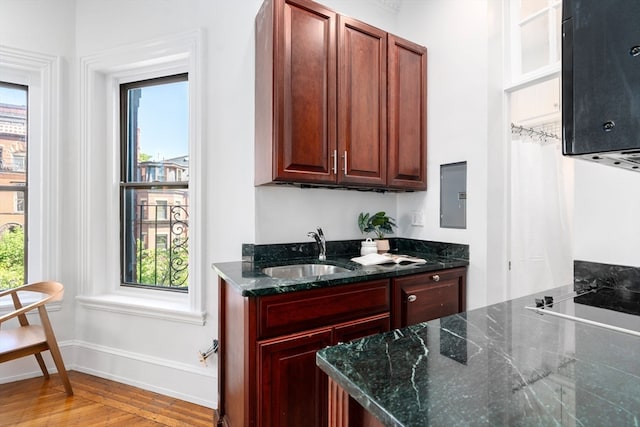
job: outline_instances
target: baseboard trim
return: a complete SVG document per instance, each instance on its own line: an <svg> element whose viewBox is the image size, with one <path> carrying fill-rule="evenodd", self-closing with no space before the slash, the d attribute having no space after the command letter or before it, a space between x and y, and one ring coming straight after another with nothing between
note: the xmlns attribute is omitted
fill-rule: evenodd
<svg viewBox="0 0 640 427"><path fill-rule="evenodd" d="M73 370L126 384L214 409L217 405L217 377L215 369L191 365L166 359L95 344L80 340L58 342L67 370ZM34 358L27 357L11 362L11 375L4 375L0 370L0 384L37 377L42 375ZM51 374L57 371L47 351L44 355L47 368Z"/></svg>
<svg viewBox="0 0 640 427"><path fill-rule="evenodd" d="M217 401L217 377L212 369L187 364L170 360L95 344L80 340L75 340L75 360L74 369L79 371L180 399L211 408L214 408Z"/></svg>

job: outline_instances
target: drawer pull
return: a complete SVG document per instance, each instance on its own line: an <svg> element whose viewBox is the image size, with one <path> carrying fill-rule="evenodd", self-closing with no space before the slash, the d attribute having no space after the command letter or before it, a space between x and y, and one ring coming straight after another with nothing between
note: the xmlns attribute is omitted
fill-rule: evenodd
<svg viewBox="0 0 640 427"><path fill-rule="evenodd" d="M407 301L409 302L413 302L417 300L417 296L413 294L409 295L408 294Z"/></svg>
<svg viewBox="0 0 640 427"><path fill-rule="evenodd" d="M436 274L437 275L433 275L432 278L435 282L438 282L440 280L440 276Z"/></svg>

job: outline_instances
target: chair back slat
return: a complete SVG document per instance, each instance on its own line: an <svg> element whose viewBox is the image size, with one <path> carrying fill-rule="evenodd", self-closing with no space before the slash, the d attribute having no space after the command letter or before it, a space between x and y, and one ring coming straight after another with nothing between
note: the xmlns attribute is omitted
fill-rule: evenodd
<svg viewBox="0 0 640 427"><path fill-rule="evenodd" d="M61 283L53 281L47 281L28 284L12 289L0 293L0 297L8 295L11 295L15 306L18 305L15 310L0 317L0 323L4 322L12 318L17 317L22 318L26 321L25 313L39 306L62 299L64 288ZM20 292L30 292L43 294L44 296L40 299L23 307L18 295ZM21 319L19 324L23 325L23 321Z"/></svg>

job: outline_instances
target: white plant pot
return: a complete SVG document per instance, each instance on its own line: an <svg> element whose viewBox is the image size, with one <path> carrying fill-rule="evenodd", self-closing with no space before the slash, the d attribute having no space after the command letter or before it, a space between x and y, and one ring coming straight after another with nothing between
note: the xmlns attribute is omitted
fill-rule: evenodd
<svg viewBox="0 0 640 427"><path fill-rule="evenodd" d="M361 242L361 248L360 252L362 256L373 253L377 253L377 242L372 241L371 237L366 239L366 240Z"/></svg>
<svg viewBox="0 0 640 427"><path fill-rule="evenodd" d="M389 251L390 249L389 240L387 239L379 239L381 240L376 240L377 250L378 253L385 253Z"/></svg>

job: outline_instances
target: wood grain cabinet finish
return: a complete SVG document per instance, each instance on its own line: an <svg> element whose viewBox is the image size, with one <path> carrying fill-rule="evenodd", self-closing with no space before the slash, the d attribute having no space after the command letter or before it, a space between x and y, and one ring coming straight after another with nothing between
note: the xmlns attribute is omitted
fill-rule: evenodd
<svg viewBox="0 0 640 427"><path fill-rule="evenodd" d="M372 425L370 415L346 394L341 394L339 407L334 405L330 411L328 379L315 363L315 353L321 348L379 333L395 328L459 312L465 309L465 286L466 268L457 268L388 279L373 280L359 283L258 297L245 297L232 285L220 278L219 283L219 395L218 414L220 426L325 426L337 416L337 409L351 426Z"/></svg>
<svg viewBox="0 0 640 427"><path fill-rule="evenodd" d="M466 268L456 268L403 277L392 279L393 311L392 328L398 328L435 319L464 311L466 307Z"/></svg>
<svg viewBox="0 0 640 427"><path fill-rule="evenodd" d="M324 373L316 366L315 353L321 349L332 344L332 328L326 328L305 333L258 343L258 362L259 378L258 397L258 426L295 426L323 427L327 425L327 383Z"/></svg>
<svg viewBox="0 0 640 427"><path fill-rule="evenodd" d="M390 316L391 300L388 278L342 286L259 297L244 297L231 285L220 279L219 284L220 317L219 386L219 407L220 425L235 426L298 426L303 425L326 426L328 410L328 379L315 363L315 351L327 346L390 330Z"/></svg>
<svg viewBox="0 0 640 427"><path fill-rule="evenodd" d="M389 141L387 170L388 170L387 186L391 188L419 190L426 190L427 134L427 51L424 47L390 34L388 38L388 89Z"/></svg>
<svg viewBox="0 0 640 427"><path fill-rule="evenodd" d="M306 0L265 0L256 17L256 51L255 148L255 181L257 185L273 182L335 183L335 175L333 171L336 140L336 14L323 6Z"/></svg>
<svg viewBox="0 0 640 427"><path fill-rule="evenodd" d="M338 184L386 187L387 145L387 32L350 18L338 16L338 166Z"/></svg>
<svg viewBox="0 0 640 427"><path fill-rule="evenodd" d="M311 0L265 0L256 18L255 185L281 182L326 186L407 190L426 190L426 49L398 38L368 24L340 15Z"/></svg>

